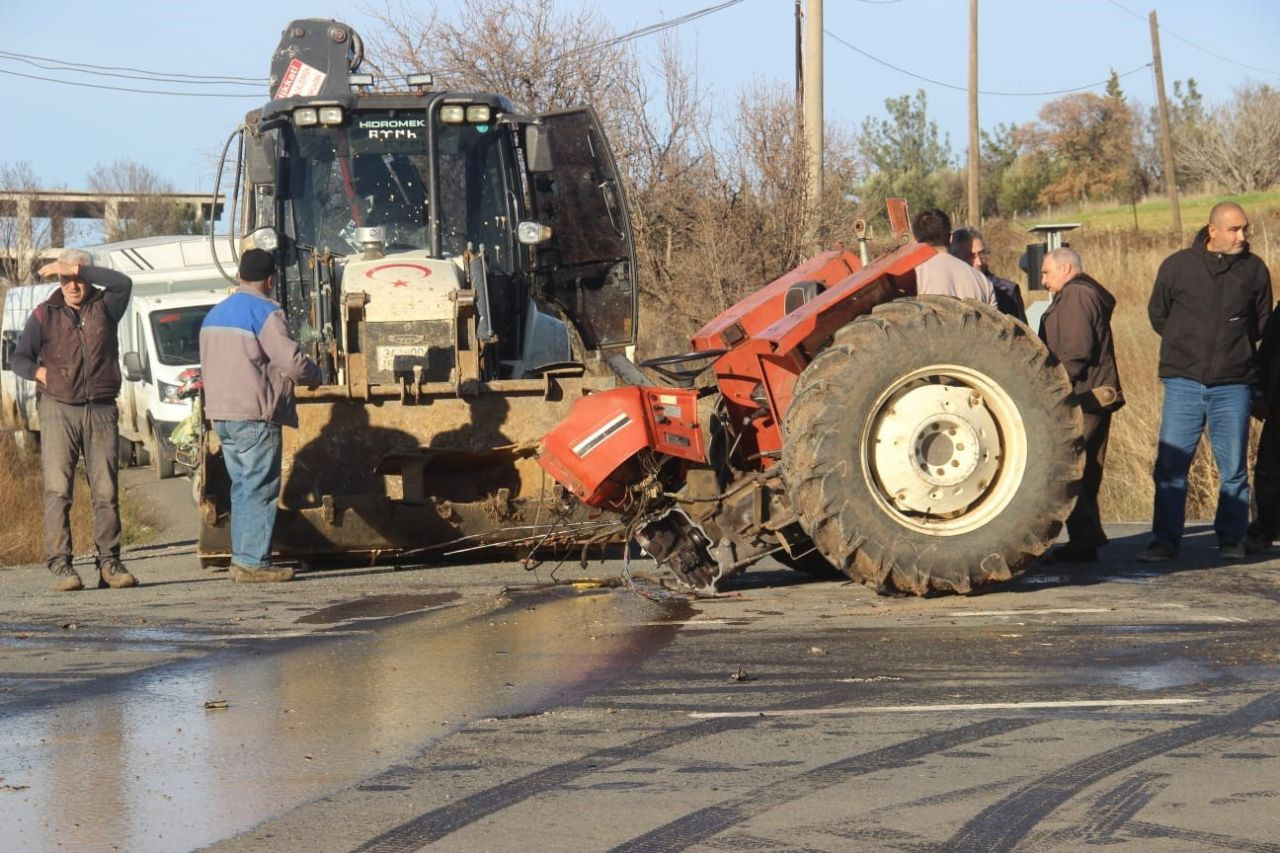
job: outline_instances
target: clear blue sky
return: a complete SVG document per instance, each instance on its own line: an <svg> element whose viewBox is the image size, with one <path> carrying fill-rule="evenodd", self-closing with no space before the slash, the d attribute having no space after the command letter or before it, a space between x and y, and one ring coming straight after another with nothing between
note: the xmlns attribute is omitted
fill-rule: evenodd
<svg viewBox="0 0 1280 853"><path fill-rule="evenodd" d="M126 66L160 72L264 77L282 27L295 17L335 17L367 35L376 27L360 5L320 0L104 3L99 0L0 0L0 50L97 66ZM205 191L212 186L212 156L247 110L266 100L265 90L220 85L181 88L220 92L243 91L255 96L230 99L133 94L83 88L1 74L4 116L0 123L0 164L26 160L46 185L81 189L95 164L123 158L144 162L183 191ZM884 99L925 88L931 113L962 155L966 142L966 93L914 79L853 52L836 37L903 69L961 87L967 80L968 0L827 0L825 11L826 120L856 127L869 115L883 115ZM1012 92L1056 90L1104 80L1112 67L1123 73L1151 61L1147 15L1152 0L1117 0L1137 17L1108 0L980 0L980 88ZM1168 0L1155 4L1161 21L1166 81L1196 77L1207 100L1223 100L1246 79L1280 86L1280 2L1244 0L1228 4ZM793 0L747 0L673 30L723 116L741 88L757 79L791 85L794 66ZM718 0L662 0L652 4L623 0L596 0L601 15L621 33L714 5ZM1047 98L983 95L980 104L982 126L1030 120ZM172 89L176 86L44 69L0 56L0 71L111 85ZM1122 80L1133 101L1154 102L1153 75L1145 68ZM642 55L652 55L658 40L650 35L634 42ZM456 4L446 0L438 5L447 13ZM559 0L560 8L574 8L574 0Z"/></svg>

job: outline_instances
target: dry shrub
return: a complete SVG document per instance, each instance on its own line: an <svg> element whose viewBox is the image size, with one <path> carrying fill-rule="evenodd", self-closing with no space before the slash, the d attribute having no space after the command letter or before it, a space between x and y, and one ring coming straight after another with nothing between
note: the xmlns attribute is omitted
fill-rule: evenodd
<svg viewBox="0 0 1280 853"><path fill-rule="evenodd" d="M0 430L0 566L43 562L46 558L43 545L43 489L40 456L17 448L11 432ZM93 553L92 510L85 473L80 469L77 474L71 517L73 545L77 553ZM123 541L128 544L144 541L157 526L144 508L134 505L122 492Z"/></svg>

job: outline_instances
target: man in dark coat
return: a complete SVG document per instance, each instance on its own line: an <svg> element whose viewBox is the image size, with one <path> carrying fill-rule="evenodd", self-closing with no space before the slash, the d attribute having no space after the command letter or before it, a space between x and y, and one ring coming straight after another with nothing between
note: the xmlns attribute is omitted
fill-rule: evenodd
<svg viewBox="0 0 1280 853"><path fill-rule="evenodd" d="M91 256L82 249L65 249L57 260L39 269L40 276L58 276L61 287L32 312L12 353L14 373L37 383L44 493L44 533L46 552L56 591L73 591L84 587L72 564L72 543L69 517L77 461L83 459L92 500L98 587L132 587L138 582L119 560L121 529L118 499L118 414L116 400L121 384L116 327L127 309L132 289L132 279L120 272L91 265Z"/></svg>
<svg viewBox="0 0 1280 853"><path fill-rule="evenodd" d="M992 285L998 310L1025 323L1027 319L1021 291L1016 283L995 274L991 271L988 261L989 253L982 233L975 228L967 227L957 229L952 233L949 251L952 255L965 262L969 263L986 277Z"/></svg>
<svg viewBox="0 0 1280 853"><path fill-rule="evenodd" d="M1043 261L1042 282L1053 298L1042 317L1038 334L1066 370L1083 413L1086 465L1077 502L1067 521L1068 542L1054 549L1052 556L1055 561L1084 563L1098 561L1097 549L1109 542L1101 524L1098 499L1109 435L1111 416L1124 402L1115 360L1110 321L1116 300L1101 284L1083 272L1081 259L1073 249L1063 247L1050 251Z"/></svg>
<svg viewBox="0 0 1280 853"><path fill-rule="evenodd" d="M1171 254L1160 266L1148 307L1152 326L1161 337L1159 372L1164 392L1156 466L1152 541L1138 559L1145 562L1168 561L1177 556L1184 525L1187 475L1200 438L1207 427L1220 484L1214 527L1222 560L1238 560L1245 557L1249 507L1249 490L1246 467L1250 413L1260 381L1255 350L1273 312L1270 279L1265 263L1250 252L1247 240L1249 224L1243 208L1232 202L1221 202L1211 210L1209 222L1190 247Z"/></svg>

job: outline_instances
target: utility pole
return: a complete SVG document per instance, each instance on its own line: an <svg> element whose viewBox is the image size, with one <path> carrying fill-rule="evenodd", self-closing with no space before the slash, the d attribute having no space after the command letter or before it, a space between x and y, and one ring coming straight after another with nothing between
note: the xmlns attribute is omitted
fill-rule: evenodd
<svg viewBox="0 0 1280 853"><path fill-rule="evenodd" d="M1151 10L1149 19L1159 117L1161 146L1166 188L1171 208L1172 220L1172 229L1175 235L1180 241L1182 234L1182 223L1178 193L1176 172L1170 128L1168 106L1166 98L1159 39L1159 29L1156 11Z"/></svg>
<svg viewBox="0 0 1280 853"><path fill-rule="evenodd" d="M969 69L968 92L969 129L968 178L968 222L975 226L980 225L980 154L978 112L978 0L969 0Z"/></svg>
<svg viewBox="0 0 1280 853"><path fill-rule="evenodd" d="M803 127L804 60L803 41L803 25L804 14L802 8L802 0L794 0L795 50L795 86L798 126Z"/></svg>
<svg viewBox="0 0 1280 853"><path fill-rule="evenodd" d="M823 241L821 230L821 205L823 194L823 4L823 0L808 0L807 5L803 96L804 102L804 132L807 158L807 180L809 207L809 244L819 250Z"/></svg>

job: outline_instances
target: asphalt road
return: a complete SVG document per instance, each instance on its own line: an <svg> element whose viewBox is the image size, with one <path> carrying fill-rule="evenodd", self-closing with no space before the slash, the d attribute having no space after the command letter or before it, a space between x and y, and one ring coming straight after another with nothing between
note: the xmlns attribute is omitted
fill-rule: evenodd
<svg viewBox="0 0 1280 853"><path fill-rule="evenodd" d="M175 517L161 541L126 555L144 587L54 595L42 566L0 569L0 837L25 848L268 850L525 850L530 849L1075 850L1089 844L1136 850L1280 850L1280 648L1277 644L1280 564L1271 559L1219 566L1207 530L1193 527L1180 562L1154 568L1133 562L1146 537L1142 525L1115 525L1104 565L1067 574L1048 568L979 596L883 599L860 587L764 567L715 600L653 602L619 585L617 562L526 571L512 564L312 572L279 587L240 587L197 567L175 480L152 491Z"/></svg>

